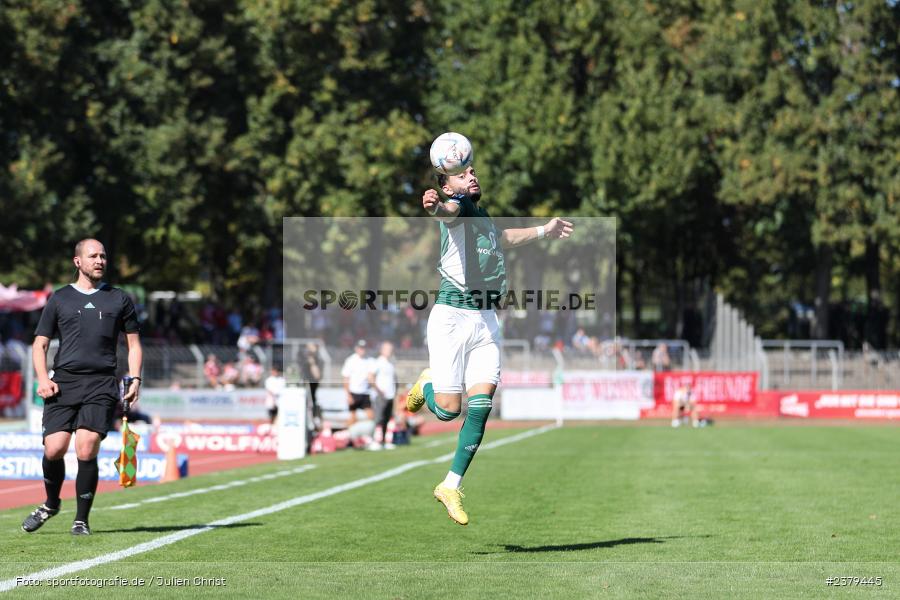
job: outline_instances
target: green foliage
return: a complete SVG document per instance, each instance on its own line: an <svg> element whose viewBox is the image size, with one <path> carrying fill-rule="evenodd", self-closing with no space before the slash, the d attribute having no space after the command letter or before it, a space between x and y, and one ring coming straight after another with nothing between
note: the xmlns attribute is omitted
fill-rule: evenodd
<svg viewBox="0 0 900 600"><path fill-rule="evenodd" d="M709 55L740 73L754 74L753 79L731 82L716 91L729 101L722 104L717 157L722 173L720 200L737 207L754 238L761 242L749 257L776 267L777 273L768 278L760 268L754 270L761 284L744 301L750 305L754 295L769 301L759 307L771 311L772 301L781 303L801 291L827 305L832 272L830 259L823 263L819 258L839 251L844 266L861 257L866 244L897 249L900 219L895 199L898 186L898 114L897 45L898 7L883 1L813 5L770 3L749 4L745 12L721 13L710 32ZM869 294L880 287L876 277L868 280ZM875 273L882 267L876 259ZM810 278L814 271L819 283Z"/></svg>

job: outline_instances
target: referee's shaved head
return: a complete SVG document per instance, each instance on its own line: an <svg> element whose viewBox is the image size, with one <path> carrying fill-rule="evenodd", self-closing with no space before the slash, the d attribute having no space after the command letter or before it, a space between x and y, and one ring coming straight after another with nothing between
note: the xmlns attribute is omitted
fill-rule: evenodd
<svg viewBox="0 0 900 600"><path fill-rule="evenodd" d="M102 243L97 240L93 238L86 238L81 240L75 245L74 256L78 257L83 256L83 254L87 249L87 247L95 244L99 246L101 251L105 251L105 248Z"/></svg>
<svg viewBox="0 0 900 600"><path fill-rule="evenodd" d="M76 269L76 277L79 282L86 283L89 281L95 284L101 281L106 269L107 257L103 244L97 240L92 238L85 238L78 242L75 247L75 255L73 258L73 262Z"/></svg>

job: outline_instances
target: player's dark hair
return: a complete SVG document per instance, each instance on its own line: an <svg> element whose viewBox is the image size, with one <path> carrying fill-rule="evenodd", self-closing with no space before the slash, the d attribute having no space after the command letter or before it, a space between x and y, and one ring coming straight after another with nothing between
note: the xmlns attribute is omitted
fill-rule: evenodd
<svg viewBox="0 0 900 600"><path fill-rule="evenodd" d="M448 177L448 176L442 173L436 173L437 180L440 187L442 187L447 183Z"/></svg>

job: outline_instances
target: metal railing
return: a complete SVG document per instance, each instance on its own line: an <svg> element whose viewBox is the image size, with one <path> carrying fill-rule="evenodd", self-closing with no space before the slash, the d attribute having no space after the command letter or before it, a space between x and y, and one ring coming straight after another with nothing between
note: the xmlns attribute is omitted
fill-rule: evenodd
<svg viewBox="0 0 900 600"><path fill-rule="evenodd" d="M842 356L840 365L841 373L841 389L871 389L900 390L900 351L896 350L888 351L881 351L863 350L861 351L845 351Z"/></svg>
<svg viewBox="0 0 900 600"><path fill-rule="evenodd" d="M570 348L535 351L527 340L504 340L503 368L509 370L560 372L564 369L654 368L650 359L653 348L662 343L667 346L673 370L728 370L751 362L760 375L760 389L900 389L900 352L846 351L843 344L836 340L762 340L755 338L752 346L745 346L752 357L725 361L711 351L704 358L684 340L610 340L604 343L607 350L618 347L626 352L608 356L576 351ZM157 340L143 340L145 385L149 387L207 387L203 370L206 357L212 353L223 363L237 361L241 353L236 346L180 345ZM253 347L250 351L266 372L273 364L283 368L290 379L300 380L300 360L307 344L316 344L322 366L322 384L341 385L339 366L353 349L328 347L319 339L297 338L279 343ZM397 349L397 373L402 386L410 384L428 363L427 348ZM34 385L31 352L17 352L22 371L26 398L30 398ZM48 353L48 363L52 364L59 343L53 340ZM119 365L126 365L127 350L123 344L119 350Z"/></svg>
<svg viewBox="0 0 900 600"><path fill-rule="evenodd" d="M531 350L531 345L528 340L520 339L509 339L503 341L502 348L502 364L507 365L515 365L517 369L528 371L532 369Z"/></svg>
<svg viewBox="0 0 900 600"><path fill-rule="evenodd" d="M198 345L179 346L170 344L159 345L153 343L144 345L144 375L147 380L159 386L163 386L175 384L193 387L203 387L207 385L204 373L204 364L208 356L213 355L222 363L239 361L242 357L242 351L234 346ZM323 364L323 381L330 381L332 374L332 359L323 341L315 338L294 338L261 346L252 346L248 351L267 373L273 365L284 371L287 379L298 382L301 378L299 371L301 353L307 344L316 344L318 355Z"/></svg>
<svg viewBox="0 0 900 600"><path fill-rule="evenodd" d="M761 340L761 346L765 354L768 370L766 384L761 386L764 389L778 388L783 389L795 388L826 389L838 390L842 388L844 365L844 344L838 340Z"/></svg>
<svg viewBox="0 0 900 600"><path fill-rule="evenodd" d="M670 361L666 370L683 370L696 371L700 369L701 364L699 355L686 340L666 339L638 339L618 338L602 342L595 352L569 349L551 349L552 363L545 352L532 357L532 365L537 369L560 371L564 369L599 370L609 370L624 369L633 370L654 369L652 354L658 346L664 345Z"/></svg>

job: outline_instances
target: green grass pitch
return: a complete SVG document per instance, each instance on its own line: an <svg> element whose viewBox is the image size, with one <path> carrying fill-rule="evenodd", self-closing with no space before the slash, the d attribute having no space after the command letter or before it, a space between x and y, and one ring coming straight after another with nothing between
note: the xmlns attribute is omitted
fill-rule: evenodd
<svg viewBox="0 0 900 600"><path fill-rule="evenodd" d="M465 528L452 523L430 493L450 463L417 464L398 474L285 509L228 523L156 549L66 575L61 578L146 580L144 587L114 587L122 597L349 598L767 598L900 597L900 476L895 462L900 430L893 427L799 427L740 425L696 430L629 426L577 426L555 429L479 453L464 483L471 524ZM147 486L98 497L91 522L95 536L74 539L68 532L74 502L64 502L64 512L32 535L18 529L27 509L0 512L0 581L138 546L172 534L360 480L417 461L434 459L453 450L455 437L417 439L415 445L388 453L346 452L189 478L167 485ZM61 591L44 584L8 591L9 597L58 597ZM881 585L827 586L828 577L881 577ZM152 498L233 482L247 482L211 492L151 502ZM65 597L94 598L100 592L94 586L68 583ZM486 442L517 434L512 430L489 430ZM226 585L194 585L196 577L224 579ZM316 468L286 476L282 472L308 463ZM125 502L139 505L126 510L110 510ZM180 577L187 585L170 585Z"/></svg>

